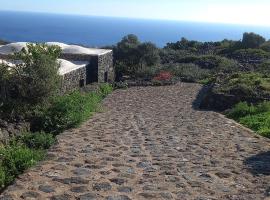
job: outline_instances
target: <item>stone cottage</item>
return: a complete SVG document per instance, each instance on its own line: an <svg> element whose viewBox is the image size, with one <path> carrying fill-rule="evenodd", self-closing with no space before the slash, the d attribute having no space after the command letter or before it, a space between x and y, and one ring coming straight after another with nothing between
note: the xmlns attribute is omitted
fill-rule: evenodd
<svg viewBox="0 0 270 200"><path fill-rule="evenodd" d="M114 82L113 54L112 50L104 49L100 49L88 48L76 45L68 45L63 43L55 42L48 42L47 45L57 45L62 49L62 53L59 60L60 66L59 73L63 78L61 91L63 92L72 91L73 90L95 82L101 83L108 82ZM0 62L4 62L10 65L14 62L10 60L11 56L14 52L18 52L22 50L22 48L26 48L27 44L26 42L18 42L16 43L12 43L5 45L0 46Z"/></svg>

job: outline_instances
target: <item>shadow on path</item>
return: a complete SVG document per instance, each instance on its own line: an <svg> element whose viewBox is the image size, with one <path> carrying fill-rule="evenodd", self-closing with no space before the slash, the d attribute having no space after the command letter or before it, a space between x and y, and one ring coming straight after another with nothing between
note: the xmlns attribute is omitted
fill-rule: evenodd
<svg viewBox="0 0 270 200"><path fill-rule="evenodd" d="M266 152L260 153L259 154L252 156L248 158L244 161L244 164L248 166L249 171L254 175L270 175L270 151Z"/></svg>
<svg viewBox="0 0 270 200"><path fill-rule="evenodd" d="M209 91L212 87L212 85L206 85L202 86L202 87L196 96L195 100L192 103L192 105L193 109L197 110L201 110L210 111L210 109L207 109L201 108L201 104L204 99L208 93Z"/></svg>

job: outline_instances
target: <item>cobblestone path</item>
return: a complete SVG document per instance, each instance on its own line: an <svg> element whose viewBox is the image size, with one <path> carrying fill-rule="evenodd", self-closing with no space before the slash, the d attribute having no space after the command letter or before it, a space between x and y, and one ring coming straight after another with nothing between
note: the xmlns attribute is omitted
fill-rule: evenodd
<svg viewBox="0 0 270 200"><path fill-rule="evenodd" d="M49 151L49 159L20 176L15 183L6 190L0 198L2 200L22 199L81 200L103 199L112 200L170 199L187 200L219 200L223 199L240 200L246 200L267 199L270 194L270 165L269 140L257 136L233 122L214 112L201 111L194 109L192 104L202 86L182 83L175 86L136 88L116 91L104 101L105 112L95 114L93 118L79 128L65 132L58 137L59 143Z"/></svg>

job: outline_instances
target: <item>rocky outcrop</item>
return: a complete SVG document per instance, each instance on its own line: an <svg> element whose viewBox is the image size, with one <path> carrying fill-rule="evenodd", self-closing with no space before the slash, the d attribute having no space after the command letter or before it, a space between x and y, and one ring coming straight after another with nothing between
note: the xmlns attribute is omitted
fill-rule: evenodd
<svg viewBox="0 0 270 200"><path fill-rule="evenodd" d="M26 132L30 130L30 123L24 121L10 122L5 121L0 119L0 143L4 144L6 143L12 138L20 135L24 132Z"/></svg>
<svg viewBox="0 0 270 200"><path fill-rule="evenodd" d="M270 101L270 97L267 95L261 95L249 96L245 94L241 93L241 91L232 91L231 93L227 93L219 92L218 85L213 84L213 85L208 86L204 86L208 89L204 90L203 98L201 98L200 106L198 106L202 109L212 110L217 111L224 111L231 108L235 105L240 102L256 103L266 101Z"/></svg>

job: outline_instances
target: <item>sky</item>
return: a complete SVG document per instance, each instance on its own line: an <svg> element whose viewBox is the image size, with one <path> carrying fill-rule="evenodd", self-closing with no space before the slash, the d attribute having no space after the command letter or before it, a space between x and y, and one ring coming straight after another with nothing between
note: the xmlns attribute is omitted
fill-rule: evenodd
<svg viewBox="0 0 270 200"><path fill-rule="evenodd" d="M73 14L97 16L104 16L123 17L134 18L157 19L206 22L213 22L235 24L257 25L270 26L270 0L0 0L0 10L24 11L53 13L66 14Z"/></svg>

